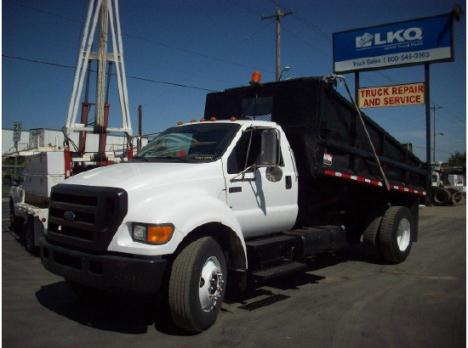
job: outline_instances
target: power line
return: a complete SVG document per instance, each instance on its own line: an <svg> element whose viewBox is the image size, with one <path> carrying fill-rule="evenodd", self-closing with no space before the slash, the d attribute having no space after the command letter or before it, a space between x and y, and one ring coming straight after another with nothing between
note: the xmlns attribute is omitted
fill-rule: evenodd
<svg viewBox="0 0 468 348"><path fill-rule="evenodd" d="M184 48L171 45L161 41L157 41L153 39L149 39L145 37L137 35L129 34L121 34L123 36L136 39L167 48L188 54L195 55L209 60L218 62L230 65L248 69L255 69L259 67L253 67L249 65L242 63L228 60L196 51L194 50ZM272 72L271 70L265 69L261 69L268 72Z"/></svg>
<svg viewBox="0 0 468 348"><path fill-rule="evenodd" d="M451 155L452 153L444 150L436 149L436 154L437 152ZM421 145L417 145L413 144L411 145L415 148L424 149L426 149L426 146Z"/></svg>
<svg viewBox="0 0 468 348"><path fill-rule="evenodd" d="M311 43L310 42L291 30L286 28L283 28L283 30L291 35L308 46L316 51L318 50L329 58L331 57L331 54L326 52L326 51L321 48L319 48Z"/></svg>
<svg viewBox="0 0 468 348"><path fill-rule="evenodd" d="M301 16L296 14L295 18L302 22L304 24L315 33L319 35L320 37L328 42L330 41L331 34L327 32L326 32L317 25L310 22Z"/></svg>
<svg viewBox="0 0 468 348"><path fill-rule="evenodd" d="M137 39L163 47L179 51L187 54L196 55L205 59L221 63L248 69L256 69L259 67L254 67L238 62L232 61L222 58L211 55L193 50L175 46L168 44L164 42L146 38L142 36L126 33L122 33L122 36ZM44 10L34 7L16 3L17 6L23 7L40 13L76 23L82 23L83 21L76 18L67 17L53 12ZM266 69L262 68L262 70L272 73L273 71Z"/></svg>
<svg viewBox="0 0 468 348"><path fill-rule="evenodd" d="M446 117L446 119L448 115L449 116L454 120L455 120L464 125L466 124L466 121L463 120L454 115L445 113L440 113L441 115Z"/></svg>
<svg viewBox="0 0 468 348"><path fill-rule="evenodd" d="M177 87L213 92L218 91L211 89L194 85L190 85L181 83L159 80L154 79L141 76L132 75L128 75L127 78L151 83L167 85ZM45 65L63 68L71 69L75 69L75 66L58 63L42 60L32 58L2 54L2 57L9 59L27 62L32 63Z"/></svg>
<svg viewBox="0 0 468 348"><path fill-rule="evenodd" d="M37 12L51 16L58 18L63 19L67 21L79 23L82 23L83 21L76 18L69 17L46 10L32 6L19 3L13 3L16 5L20 7L27 8Z"/></svg>

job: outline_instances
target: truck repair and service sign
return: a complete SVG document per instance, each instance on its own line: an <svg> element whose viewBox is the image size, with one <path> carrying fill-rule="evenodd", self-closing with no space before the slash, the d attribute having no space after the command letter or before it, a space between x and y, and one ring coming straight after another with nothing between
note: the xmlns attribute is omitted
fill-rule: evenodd
<svg viewBox="0 0 468 348"><path fill-rule="evenodd" d="M341 73L363 70L367 70L438 61L448 61L453 60L453 38L452 13L432 17L382 25L366 28L334 33L333 38L334 72Z"/></svg>
<svg viewBox="0 0 468 348"><path fill-rule="evenodd" d="M424 93L425 89L424 83L414 83L410 84L406 84L389 86L385 86L364 88L360 88L358 92L359 106L361 108L384 107L395 106L416 105L425 103Z"/></svg>

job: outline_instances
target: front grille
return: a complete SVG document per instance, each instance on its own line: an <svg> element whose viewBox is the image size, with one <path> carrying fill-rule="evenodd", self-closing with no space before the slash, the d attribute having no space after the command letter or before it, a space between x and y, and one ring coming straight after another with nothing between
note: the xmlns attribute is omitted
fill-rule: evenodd
<svg viewBox="0 0 468 348"><path fill-rule="evenodd" d="M127 212L127 194L125 190L117 188L59 184L52 188L49 212L49 221L47 238L53 241L87 250L102 251L106 250L108 245Z"/></svg>

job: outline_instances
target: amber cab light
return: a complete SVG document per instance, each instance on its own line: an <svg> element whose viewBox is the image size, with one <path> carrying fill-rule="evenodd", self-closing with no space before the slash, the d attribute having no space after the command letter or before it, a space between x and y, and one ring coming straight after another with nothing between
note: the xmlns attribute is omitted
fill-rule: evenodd
<svg viewBox="0 0 468 348"><path fill-rule="evenodd" d="M164 225L149 225L147 231L147 242L153 244L163 244L169 241L172 237L173 232L175 227L171 224L166 224Z"/></svg>
<svg viewBox="0 0 468 348"><path fill-rule="evenodd" d="M251 80L250 82L254 84L259 84L261 82L261 78L262 76L260 72L256 71L254 71L251 76Z"/></svg>

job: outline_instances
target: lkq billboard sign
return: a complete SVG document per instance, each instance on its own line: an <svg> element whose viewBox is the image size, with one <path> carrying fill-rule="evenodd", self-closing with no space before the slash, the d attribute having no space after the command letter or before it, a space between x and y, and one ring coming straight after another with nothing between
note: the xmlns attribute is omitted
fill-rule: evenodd
<svg viewBox="0 0 468 348"><path fill-rule="evenodd" d="M333 45L334 73L340 73L368 70L432 62L453 61L453 14L448 14L366 28L333 33Z"/></svg>

